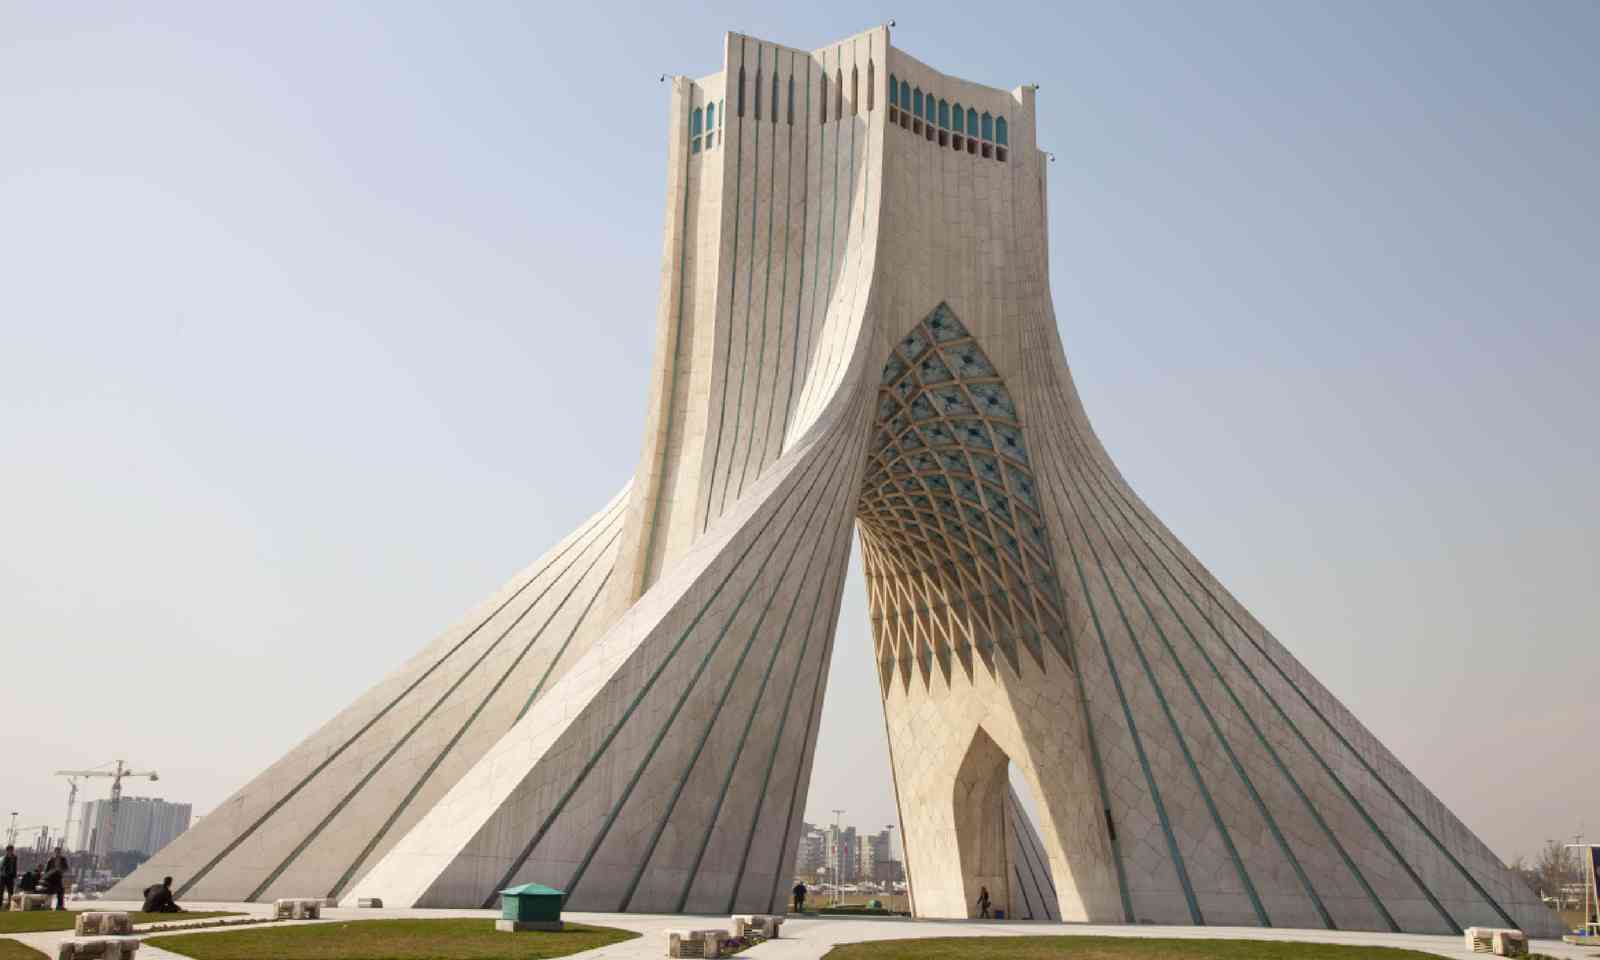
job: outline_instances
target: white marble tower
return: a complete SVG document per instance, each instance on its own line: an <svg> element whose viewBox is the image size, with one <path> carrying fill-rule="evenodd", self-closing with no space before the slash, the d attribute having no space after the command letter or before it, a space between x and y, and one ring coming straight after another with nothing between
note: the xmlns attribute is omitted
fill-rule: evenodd
<svg viewBox="0 0 1600 960"><path fill-rule="evenodd" d="M1477 924L1551 933L1555 919L1494 855L1206 571L1134 494L1098 442L1073 385L1048 287L1045 155L1037 144L1034 88L996 89L945 75L893 47L879 27L811 52L729 33L720 73L673 80L657 349L641 460L633 480L583 526L147 863L117 891L122 896L170 873L188 898L381 897L387 905L487 906L506 885L532 880L568 891L572 909L719 912L784 909L853 528L863 553L873 626L880 684L915 911L926 917L968 916L981 885L1011 917L1446 932ZM1036 833L1006 782L1013 761L1040 802Z"/></svg>

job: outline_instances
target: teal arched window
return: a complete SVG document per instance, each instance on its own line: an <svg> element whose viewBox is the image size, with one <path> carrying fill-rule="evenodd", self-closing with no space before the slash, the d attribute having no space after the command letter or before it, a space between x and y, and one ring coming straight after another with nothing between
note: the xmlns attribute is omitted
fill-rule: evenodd
<svg viewBox="0 0 1600 960"><path fill-rule="evenodd" d="M996 117L995 142L1003 146L1008 144L1008 139L1007 122L1003 116Z"/></svg>
<svg viewBox="0 0 1600 960"><path fill-rule="evenodd" d="M691 115L691 136L699 136L703 130L704 113L702 108L695 108Z"/></svg>
<svg viewBox="0 0 1600 960"><path fill-rule="evenodd" d="M707 130L712 130L716 128L716 117L717 107L714 103L706 106L705 121L705 126Z"/></svg>
<svg viewBox="0 0 1600 960"><path fill-rule="evenodd" d="M941 129L949 129L950 113L948 101L941 99L938 106L938 122Z"/></svg>
<svg viewBox="0 0 1600 960"><path fill-rule="evenodd" d="M918 118L923 117L923 94L919 87L913 91L913 115Z"/></svg>
<svg viewBox="0 0 1600 960"><path fill-rule="evenodd" d="M981 118L982 128L982 138L985 140L993 140L993 119L991 114L985 112Z"/></svg>
<svg viewBox="0 0 1600 960"><path fill-rule="evenodd" d="M898 88L898 82L892 73L889 78L888 87L888 101L890 106L898 108L900 105L900 98Z"/></svg>
<svg viewBox="0 0 1600 960"><path fill-rule="evenodd" d="M953 131L956 133L962 133L964 129L964 118L963 109L959 103L955 103L953 111Z"/></svg>
<svg viewBox="0 0 1600 960"><path fill-rule="evenodd" d="M967 112L967 132L969 136L977 136L979 129L979 122L978 115L975 109L969 108Z"/></svg>
<svg viewBox="0 0 1600 960"><path fill-rule="evenodd" d="M911 95L909 82L901 81L900 86L900 106L902 110L910 109L911 104Z"/></svg>

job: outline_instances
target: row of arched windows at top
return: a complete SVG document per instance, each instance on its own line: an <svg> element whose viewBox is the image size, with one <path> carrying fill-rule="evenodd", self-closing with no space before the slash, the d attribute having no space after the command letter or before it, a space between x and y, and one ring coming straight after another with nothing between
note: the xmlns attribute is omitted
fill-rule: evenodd
<svg viewBox="0 0 1600 960"><path fill-rule="evenodd" d="M691 111L690 122L690 151L695 154L715 148L720 143L721 123L721 115L726 111L720 108L723 101L720 100L703 108L695 108Z"/></svg>
<svg viewBox="0 0 1600 960"><path fill-rule="evenodd" d="M1005 161L1008 153L1008 128L1005 116L984 112L928 94L891 74L888 80L889 122L953 149ZM763 70L757 67L751 96L754 120L763 119L763 92L769 93L765 101L767 120L776 126L782 114L790 127L794 124L797 84L792 73L782 89L776 69L770 73L770 90L763 81ZM720 144L723 119L727 113L724 100L691 111L690 126L691 154L712 149ZM841 68L835 68L832 85L832 119L843 119L846 103L844 97L845 78ZM735 95L735 108L740 119L746 116L747 71L741 65ZM824 70L820 76L819 123L829 122L829 76ZM870 58L867 63L866 110L875 109L875 64ZM851 66L849 106L852 116L858 113L859 70Z"/></svg>
<svg viewBox="0 0 1600 960"><path fill-rule="evenodd" d="M1003 115L997 116L939 98L895 77L892 73L889 78L889 121L939 144L1002 161L1006 161L1009 144L1007 121Z"/></svg>

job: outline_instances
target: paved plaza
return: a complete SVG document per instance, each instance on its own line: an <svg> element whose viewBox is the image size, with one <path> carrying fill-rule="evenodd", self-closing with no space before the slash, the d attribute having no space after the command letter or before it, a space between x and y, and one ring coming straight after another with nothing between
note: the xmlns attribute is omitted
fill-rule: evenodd
<svg viewBox="0 0 1600 960"><path fill-rule="evenodd" d="M785 921L780 937L740 954L760 960L816 960L838 945L865 941L936 937L1065 935L1184 939L1229 939L1379 946L1424 951L1457 960L1474 960L1483 956L1464 950L1461 937L1311 930L1143 925L1108 925L946 920L938 921L891 918L807 917ZM728 918L696 915L637 914L565 912L565 921L631 930L641 934L641 938L572 955L587 960L641 960L666 957L665 930L726 925ZM488 921L500 915L492 910L330 908L316 921L281 921L284 925L373 919L481 917ZM1553 941L1532 941L1531 950L1564 960L1592 960L1600 951ZM264 918L272 915L271 903L186 903L186 908L195 911L235 911ZM55 957L56 944L72 935L71 930L15 935L11 937ZM138 902L74 903L75 909L138 910ZM181 955L147 945L138 954L139 960L185 960ZM204 936L219 929L199 930L187 935Z"/></svg>

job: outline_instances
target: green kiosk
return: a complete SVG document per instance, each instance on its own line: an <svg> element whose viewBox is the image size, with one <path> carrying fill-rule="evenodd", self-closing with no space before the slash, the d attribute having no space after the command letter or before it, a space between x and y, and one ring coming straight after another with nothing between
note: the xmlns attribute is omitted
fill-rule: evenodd
<svg viewBox="0 0 1600 960"><path fill-rule="evenodd" d="M560 931L564 929L560 914L565 892L537 884L529 883L500 891L502 902L502 917L496 921L496 929L500 931L516 932L525 931Z"/></svg>

